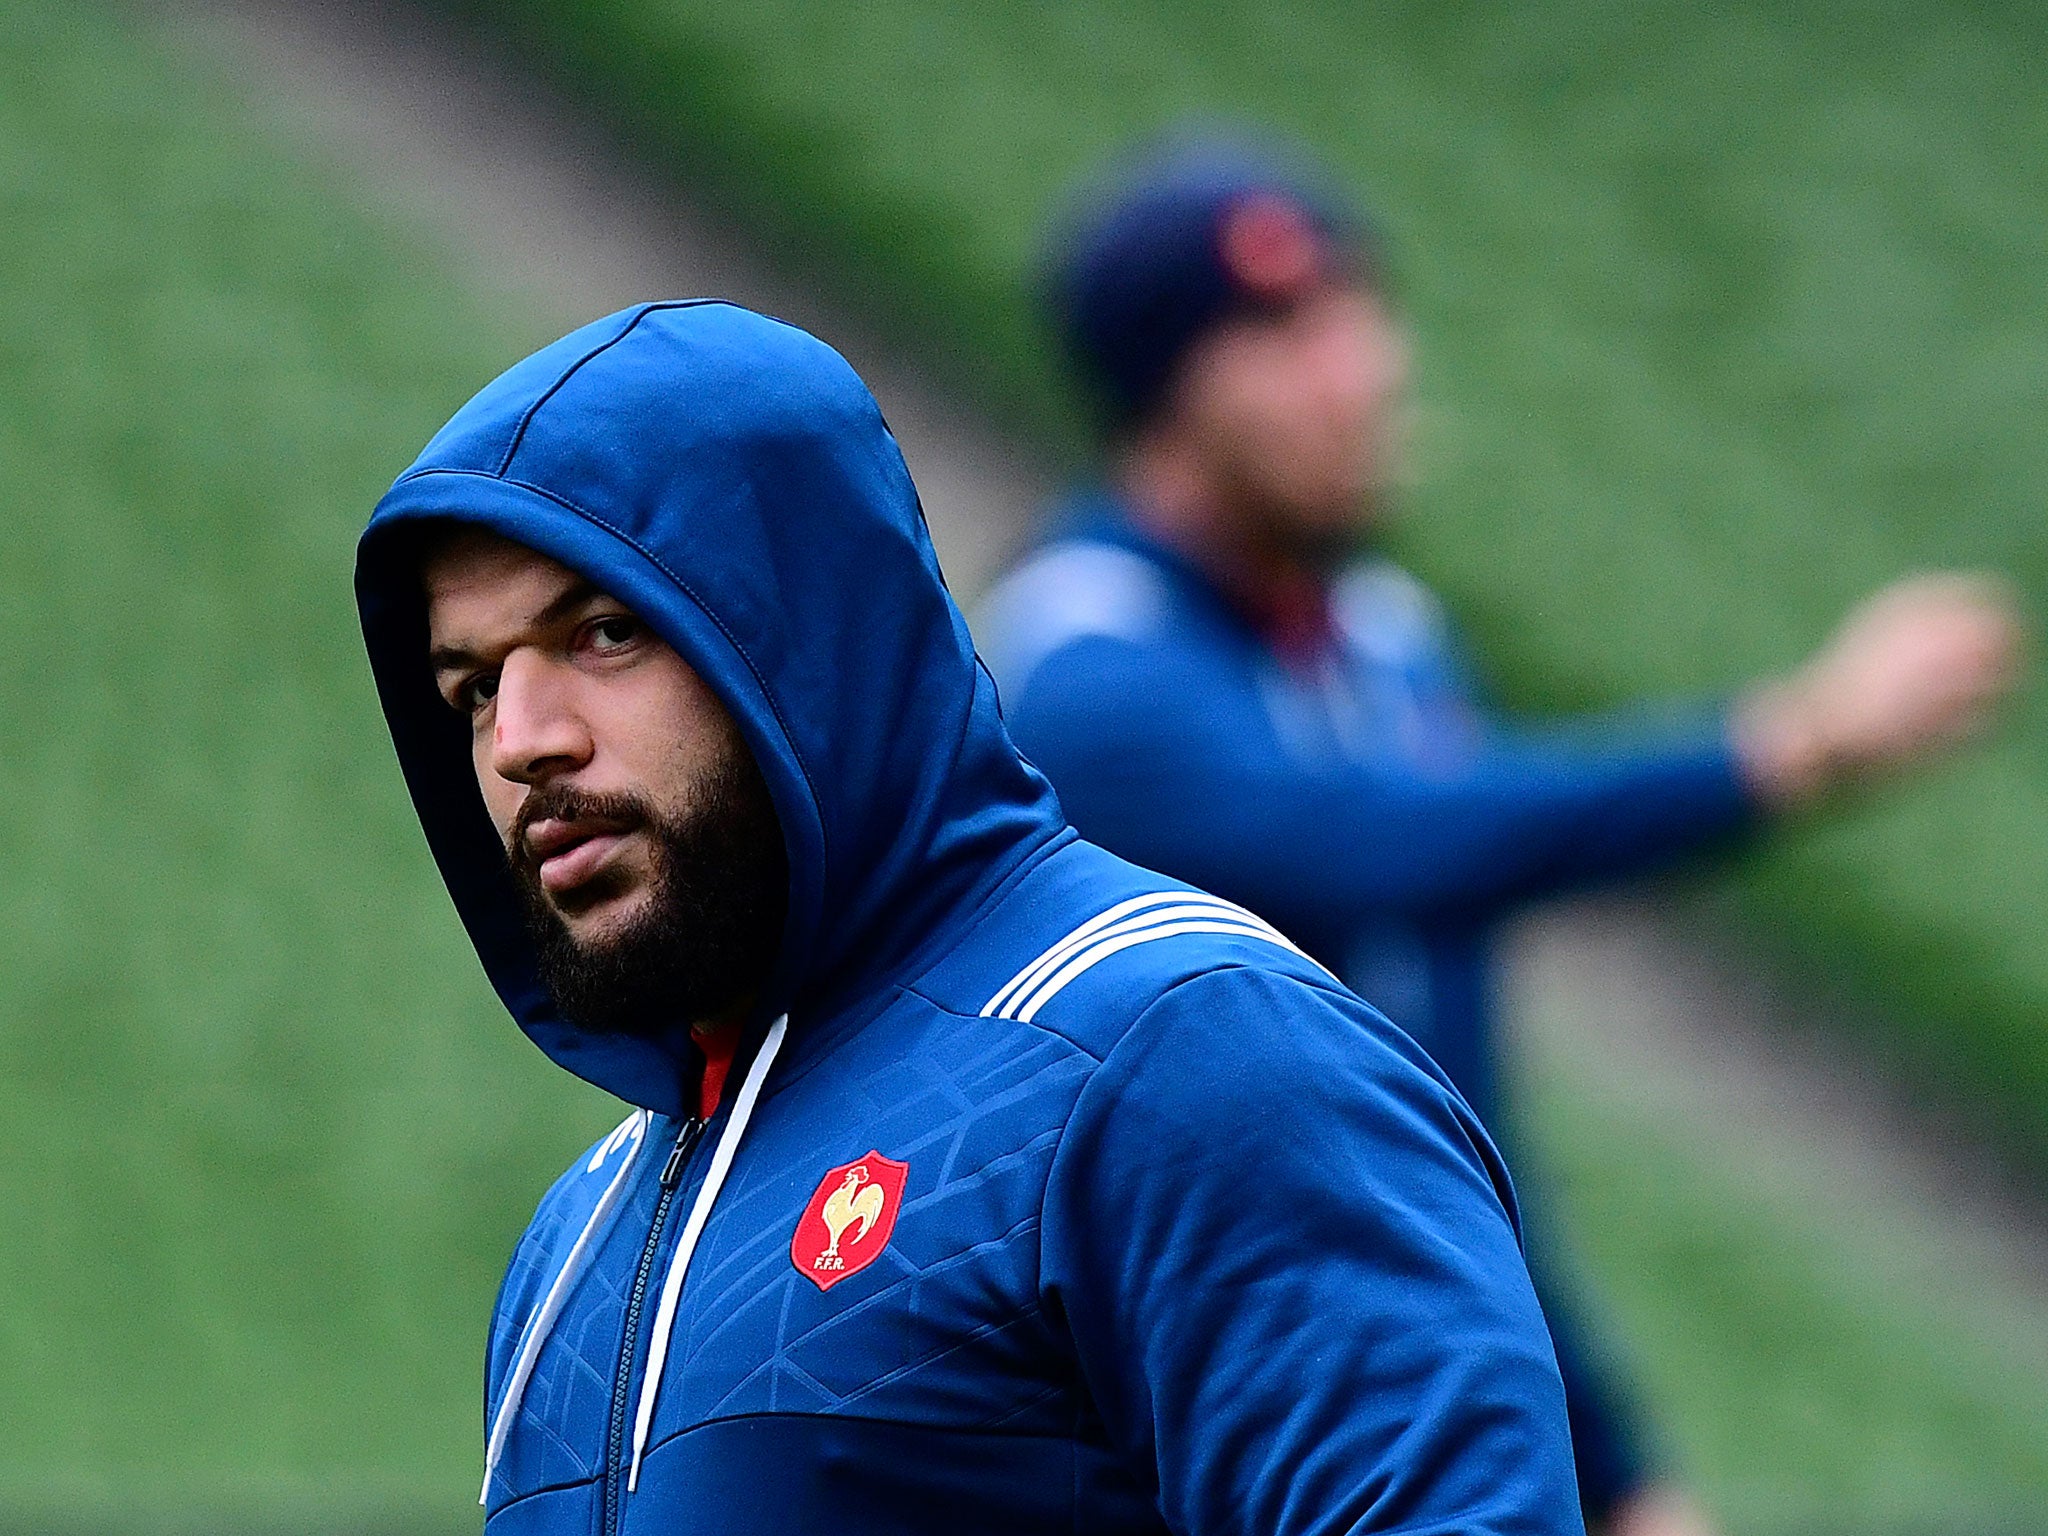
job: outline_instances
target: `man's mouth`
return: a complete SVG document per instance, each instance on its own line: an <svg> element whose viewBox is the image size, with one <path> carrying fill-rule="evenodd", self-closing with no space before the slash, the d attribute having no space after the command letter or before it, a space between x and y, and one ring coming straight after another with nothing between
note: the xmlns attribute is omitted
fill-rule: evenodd
<svg viewBox="0 0 2048 1536"><path fill-rule="evenodd" d="M526 852L541 885L549 896L559 898L589 881L605 867L632 829L603 821L542 818L527 828L524 839Z"/></svg>

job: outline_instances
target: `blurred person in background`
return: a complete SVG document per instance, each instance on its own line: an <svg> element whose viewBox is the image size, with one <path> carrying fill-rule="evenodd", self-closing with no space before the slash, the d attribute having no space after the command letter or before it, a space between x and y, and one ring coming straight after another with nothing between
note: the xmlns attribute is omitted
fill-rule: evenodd
<svg viewBox="0 0 2048 1536"><path fill-rule="evenodd" d="M1997 584L1953 573L1905 580L1867 599L1804 664L1711 706L1541 728L1488 709L1435 595L1371 547L1388 512L1410 351L1371 230L1320 177L1256 146L1213 139L1173 142L1126 167L1056 235L1050 286L1057 325L1103 413L1106 464L1102 482L1060 510L1048 539L990 594L976 630L1003 691L1007 723L1084 837L1258 911L1419 1040L1497 1132L1501 1106L1494 942L1502 921L1535 899L1665 868L1975 733L2016 676L2017 626ZM1528 1245L1566 1382L1582 1504L1592 1530L1622 1536L1705 1532L1707 1519L1654 1468L1638 1411L1587 1340L1538 1238Z"/></svg>
<svg viewBox="0 0 2048 1536"><path fill-rule="evenodd" d="M806 333L723 303L647 304L592 324L514 367L461 410L382 500L360 547L357 587L368 648L402 768L453 899L508 1010L555 1062L634 1107L548 1191L505 1275L487 1346L486 1530L499 1533L1302 1533L1383 1528L1542 1536L1579 1532L1563 1389L1524 1264L1505 1169L1467 1104L1417 1047L1259 919L1077 839L1044 779L1017 755L940 573L907 470L873 400L842 358Z"/></svg>

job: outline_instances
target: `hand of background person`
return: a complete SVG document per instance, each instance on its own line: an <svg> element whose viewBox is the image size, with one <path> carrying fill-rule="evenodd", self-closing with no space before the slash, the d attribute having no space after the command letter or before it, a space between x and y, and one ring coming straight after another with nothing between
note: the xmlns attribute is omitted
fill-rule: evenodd
<svg viewBox="0 0 2048 1536"><path fill-rule="evenodd" d="M1984 575L1941 573L1907 578L1885 587L1852 609L1823 647L1791 676L1759 685L1738 701L1734 718L1735 747L1750 785L1767 804L1783 808L1810 801L1829 789L1913 762L1982 730L2020 676L2021 626L2005 585Z"/></svg>
<svg viewBox="0 0 2048 1536"><path fill-rule="evenodd" d="M1616 1506L1593 1536L1717 1536L1716 1528L1701 1509L1684 1493L1667 1485L1655 1485L1631 1495Z"/></svg>

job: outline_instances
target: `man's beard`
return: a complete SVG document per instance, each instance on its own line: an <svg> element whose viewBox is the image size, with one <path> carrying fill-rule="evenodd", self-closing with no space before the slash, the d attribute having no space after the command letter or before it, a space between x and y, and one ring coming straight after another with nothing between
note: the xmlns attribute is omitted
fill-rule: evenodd
<svg viewBox="0 0 2048 1536"><path fill-rule="evenodd" d="M680 1025L725 1017L760 988L777 958L787 899L787 863L780 827L766 784L747 750L736 745L704 779L685 814L664 816L635 794L587 794L565 786L538 788L521 806L509 856L544 982L567 1020L589 1031L654 1037ZM576 938L547 896L525 838L527 827L544 818L591 819L644 834L651 844L651 886L638 911L587 943Z"/></svg>
<svg viewBox="0 0 2048 1536"><path fill-rule="evenodd" d="M1321 524L1288 530L1287 541L1290 556L1303 568L1324 577L1334 576L1348 566L1366 557L1373 551L1375 530L1370 526L1344 526Z"/></svg>

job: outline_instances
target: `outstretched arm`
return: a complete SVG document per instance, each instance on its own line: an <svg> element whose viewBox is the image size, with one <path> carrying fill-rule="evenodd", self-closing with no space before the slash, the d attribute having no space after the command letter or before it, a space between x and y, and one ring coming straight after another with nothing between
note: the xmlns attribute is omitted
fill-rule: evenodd
<svg viewBox="0 0 2048 1536"><path fill-rule="evenodd" d="M1299 912L1322 924L1383 912L1468 911L1652 870L1726 838L1761 815L1810 803L1832 790L1913 761L1979 728L2017 673L2017 627L1998 589L1975 578L1939 577L1898 584L1853 612L1828 645L1798 671L1750 690L1730 709L1673 726L1575 738L1506 734L1435 773L1386 762L1306 761L1281 745L1257 702L1220 680L1203 659L1170 646L1098 636L1078 640L1043 660L1011 698L1010 722L1022 748L1050 775L1074 824L1115 851L1233 897L1284 923Z"/></svg>
<svg viewBox="0 0 2048 1536"><path fill-rule="evenodd" d="M1074 825L1115 851L1231 897L1286 925L1295 914L1311 915L1317 927L1381 912L1470 909L1652 866L1738 829L1755 809L1720 716L1597 746L1501 741L1433 775L1394 763L1302 758L1279 741L1258 700L1215 675L1201 656L1109 638L1087 638L1045 659L1012 701L1008 717L1020 745L1050 776Z"/></svg>

